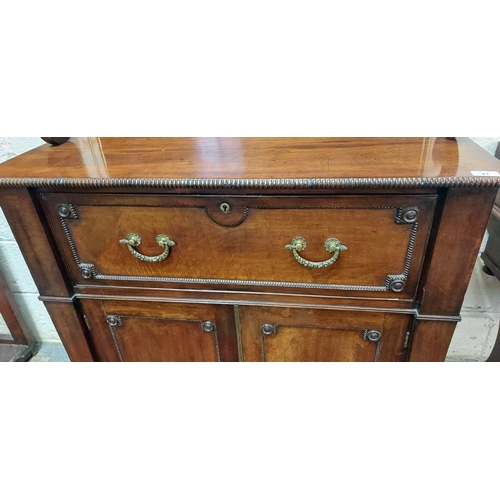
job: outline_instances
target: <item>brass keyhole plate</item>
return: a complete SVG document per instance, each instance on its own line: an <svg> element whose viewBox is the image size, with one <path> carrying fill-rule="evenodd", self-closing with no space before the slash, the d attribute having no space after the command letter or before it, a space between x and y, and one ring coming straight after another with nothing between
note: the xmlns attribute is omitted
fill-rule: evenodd
<svg viewBox="0 0 500 500"><path fill-rule="evenodd" d="M224 213L229 213L231 209L230 205L227 203L225 202L221 204L219 208Z"/></svg>

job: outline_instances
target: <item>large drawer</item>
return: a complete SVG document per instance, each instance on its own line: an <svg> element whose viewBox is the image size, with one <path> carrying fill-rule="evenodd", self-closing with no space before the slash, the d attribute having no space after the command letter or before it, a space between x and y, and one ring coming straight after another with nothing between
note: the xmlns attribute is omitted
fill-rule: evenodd
<svg viewBox="0 0 500 500"><path fill-rule="evenodd" d="M303 292L329 291L333 293L413 297L418 282L433 217L436 200L435 195L381 195L308 197L294 196L189 196L102 194L42 193L42 202L58 246L76 283L125 284L136 286L180 286L238 289L299 289Z"/></svg>

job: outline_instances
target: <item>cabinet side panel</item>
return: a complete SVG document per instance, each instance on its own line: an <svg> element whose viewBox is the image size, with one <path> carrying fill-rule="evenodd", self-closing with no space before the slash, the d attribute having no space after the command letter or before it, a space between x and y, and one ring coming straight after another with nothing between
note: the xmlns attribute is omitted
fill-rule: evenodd
<svg viewBox="0 0 500 500"><path fill-rule="evenodd" d="M421 296L420 314L433 315L454 316L459 314L478 254L481 242L484 235L497 190L497 188L477 190L471 189L449 189L446 198L438 230L425 271Z"/></svg>
<svg viewBox="0 0 500 500"><path fill-rule="evenodd" d="M85 326L81 317L71 302L45 302L45 305L54 324L71 361L76 362L95 361L88 344L85 333Z"/></svg>
<svg viewBox="0 0 500 500"><path fill-rule="evenodd" d="M449 321L416 320L414 325L412 345L409 360L411 362L441 362L445 360L450 343L456 326L456 322Z"/></svg>
<svg viewBox="0 0 500 500"><path fill-rule="evenodd" d="M66 280L56 259L54 251L47 237L37 209L27 189L23 188L14 189L3 189L1 193L0 204L35 282L38 289L42 295L68 298L70 294Z"/></svg>

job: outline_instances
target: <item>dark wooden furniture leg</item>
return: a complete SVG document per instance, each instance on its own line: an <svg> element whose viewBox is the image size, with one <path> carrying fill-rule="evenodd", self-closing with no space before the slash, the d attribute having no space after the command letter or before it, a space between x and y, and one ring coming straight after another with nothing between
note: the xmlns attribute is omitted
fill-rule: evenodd
<svg viewBox="0 0 500 500"><path fill-rule="evenodd" d="M26 361L34 355L37 351L37 345L33 337L26 326L14 297L7 284L4 276L0 269L0 311L9 330L11 335L11 339L6 339L0 338L0 362Z"/></svg>

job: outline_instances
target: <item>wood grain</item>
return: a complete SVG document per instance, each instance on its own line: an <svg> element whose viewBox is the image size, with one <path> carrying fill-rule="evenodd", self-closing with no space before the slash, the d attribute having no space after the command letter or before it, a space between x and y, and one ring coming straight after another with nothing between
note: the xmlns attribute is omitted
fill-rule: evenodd
<svg viewBox="0 0 500 500"><path fill-rule="evenodd" d="M150 286L156 278L194 280L223 280L286 283L318 284L356 287L384 287L388 275L398 275L404 272L410 247L412 252L405 289L398 293L384 290L384 294L402 299L412 297L415 293L433 215L436 196L405 196L269 197L194 197L56 194L44 194L42 200L53 230L74 280L82 284L89 281L83 278L75 260L74 249L82 262L94 264L99 275L123 277L122 282L131 285ZM309 261L320 262L332 257L324 248L325 240L335 237L348 247L333 265L319 269L312 269L299 264L286 246L298 235L307 239L307 248L299 254ZM159 255L163 250L156 243L157 234L166 234L176 243L165 260L155 263L145 262L134 257L120 240L131 232L139 234L143 240L137 250L147 256ZM417 232L412 235L413 225L397 223L396 216L401 207L412 207L419 211ZM79 217L66 219L67 229L61 222L57 209L62 204L75 206ZM226 215L218 207L225 202L232 208ZM250 289L259 284L234 283ZM71 247L67 232L68 228L76 248ZM133 282L126 277L144 277ZM341 290L345 294L350 295L353 290ZM112 278L98 281L112 282ZM327 294L338 293L328 289ZM380 291L370 295L380 296Z"/></svg>
<svg viewBox="0 0 500 500"><path fill-rule="evenodd" d="M21 251L40 293L53 296L66 297L71 296L69 279L66 274L61 272L60 262L58 258L58 253L53 250L51 241L45 231L44 218L41 218L35 205L27 189L23 188L9 189L4 188L0 192L0 204Z"/></svg>
<svg viewBox="0 0 500 500"><path fill-rule="evenodd" d="M378 342L364 341L364 331L372 329L381 332L380 361L402 361L404 354L404 341L411 317L407 316L376 313L357 313L334 311L269 307L249 307L241 306L239 310L244 361L275 361L304 362L319 361L328 362L351 361L375 361ZM275 329L274 333L267 335L262 333L262 325L272 325Z"/></svg>
<svg viewBox="0 0 500 500"><path fill-rule="evenodd" d="M473 175L472 170L500 171L500 162L469 139L415 138L74 138L56 147L46 145L1 164L0 189L4 211L71 360L76 361L236 361L239 353L246 361L374 361L444 361L500 179ZM309 246L300 253L305 259L318 262L330 257L323 246L328 237L338 238L347 248L331 268L311 269L301 266L284 246L297 236L305 237ZM130 232L137 232L143 240L138 250L149 257L162 252L154 240L160 232L177 242L168 258L154 266L134 258L120 240ZM382 286L387 274L401 274L411 247L407 284L402 293L370 290L369 286ZM394 215L408 206L419 210L418 230L411 234L411 225L397 223ZM101 279L83 279L77 262L94 264ZM78 216L60 219L59 204L75 205ZM381 345L364 339L368 329L381 331ZM316 285L323 283L341 289L299 288L295 284ZM216 325L217 341L214 332L202 330L206 320ZM110 316L121 317L113 331L107 321ZM275 325L270 335L262 336L263 324ZM231 206L224 214L219 208L222 202ZM285 287L265 287L272 283L286 283Z"/></svg>
<svg viewBox="0 0 500 500"><path fill-rule="evenodd" d="M443 315L454 316L459 314L476 260L496 195L496 189L483 189L479 196L477 190L467 189L449 189L446 195L441 215L437 221L437 233L429 251L423 279L426 285L421 288L420 306L419 313L425 315Z"/></svg>
<svg viewBox="0 0 500 500"><path fill-rule="evenodd" d="M105 180L112 179L127 181L131 179L282 179L413 178L428 179L472 177L471 170L500 170L500 162L468 138L462 138L452 141L441 138L190 138L106 138L72 138L66 143L56 147L45 145L3 163L1 181L8 178ZM494 182L494 178L486 181Z"/></svg>
<svg viewBox="0 0 500 500"><path fill-rule="evenodd" d="M238 361L236 331L232 308L221 306L207 306L191 304L176 304L111 301L86 300L81 302L90 327L89 336L100 361L165 362L195 362ZM111 328L106 320L110 316L120 317L120 324ZM205 322L212 322L215 330L206 332L202 327Z"/></svg>
<svg viewBox="0 0 500 500"><path fill-rule="evenodd" d="M411 349L409 357L409 362L441 362L445 360L453 335L457 323L452 321L442 321L416 320L413 330Z"/></svg>
<svg viewBox="0 0 500 500"><path fill-rule="evenodd" d="M87 331L83 316L76 301L75 304L69 303L44 302L46 307L63 344L71 361L76 362L87 362L95 360L95 356L87 337Z"/></svg>

